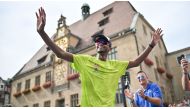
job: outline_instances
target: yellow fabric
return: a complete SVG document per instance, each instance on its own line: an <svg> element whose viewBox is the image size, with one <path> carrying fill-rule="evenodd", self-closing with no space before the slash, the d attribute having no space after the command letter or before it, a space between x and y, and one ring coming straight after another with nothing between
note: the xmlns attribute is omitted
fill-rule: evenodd
<svg viewBox="0 0 190 109"><path fill-rule="evenodd" d="M118 83L120 76L124 74L128 65L129 62L127 61L110 60L104 61L99 60L94 57L87 55L74 55L74 61L72 64L73 69L77 70L80 74L80 76L82 87L82 93L81 106L85 106L89 107L93 106L97 107L99 106L103 107L108 106L114 106L115 102L115 98L116 90L118 86Z"/></svg>

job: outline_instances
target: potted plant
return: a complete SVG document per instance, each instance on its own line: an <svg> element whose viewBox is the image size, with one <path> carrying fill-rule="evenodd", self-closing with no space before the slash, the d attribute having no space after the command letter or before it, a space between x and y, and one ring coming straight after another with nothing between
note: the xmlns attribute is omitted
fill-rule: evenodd
<svg viewBox="0 0 190 109"><path fill-rule="evenodd" d="M21 92L17 92L12 95L16 97L22 96L21 95L22 93Z"/></svg>
<svg viewBox="0 0 190 109"><path fill-rule="evenodd" d="M48 81L44 83L43 86L45 88L49 88L52 84L52 82L50 81Z"/></svg>
<svg viewBox="0 0 190 109"><path fill-rule="evenodd" d="M173 77L174 76L170 73L166 73L166 77L169 79L172 79Z"/></svg>
<svg viewBox="0 0 190 109"><path fill-rule="evenodd" d="M79 77L79 73L76 73L68 75L67 80L71 80L75 79Z"/></svg>
<svg viewBox="0 0 190 109"><path fill-rule="evenodd" d="M157 67L157 71L162 74L163 73L165 72L165 69L161 67Z"/></svg>
<svg viewBox="0 0 190 109"><path fill-rule="evenodd" d="M39 85L35 85L32 89L32 91L36 92L37 91L41 89L41 86Z"/></svg>
<svg viewBox="0 0 190 109"><path fill-rule="evenodd" d="M146 59L145 57L144 63L149 66L152 66L153 65L153 61L151 60L147 57Z"/></svg>
<svg viewBox="0 0 190 109"><path fill-rule="evenodd" d="M28 89L24 89L26 90L22 91L23 94L27 94L32 90Z"/></svg>

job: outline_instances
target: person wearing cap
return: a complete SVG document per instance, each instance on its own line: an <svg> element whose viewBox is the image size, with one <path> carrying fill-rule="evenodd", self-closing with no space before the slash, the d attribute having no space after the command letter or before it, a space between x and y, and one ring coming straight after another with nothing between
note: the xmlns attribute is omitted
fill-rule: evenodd
<svg viewBox="0 0 190 109"><path fill-rule="evenodd" d="M42 7L39 9L39 13L40 14L36 13L37 21L37 31L44 41L49 47L56 55L57 57L65 60L72 63L72 67L80 73L80 76L82 88L82 93L80 105L83 107L86 106L88 107L93 106L99 106L103 107L108 106L114 106L115 102L115 98L116 90L118 85L118 81L121 75L123 75L127 69L138 66L148 55L153 48L158 42L162 36L162 30L159 28L153 33L151 42L144 52L139 55L135 60L131 61L108 60L107 59L108 53L111 49L111 43L109 38L103 35L93 35L93 40L95 43L96 48L98 56L98 58L87 55L77 54L73 54L65 51L58 47L48 36L44 30L45 25L46 21L46 15L44 10Z"/></svg>
<svg viewBox="0 0 190 109"><path fill-rule="evenodd" d="M133 106L136 107L163 107L163 103L162 99L163 99L161 90L159 86L155 83L150 82L148 79L148 78L147 74L143 71L139 71L137 74L137 78L141 87L137 90L135 94L134 94L131 92L127 90L125 90L125 96L129 98L130 99Z"/></svg>
<svg viewBox="0 0 190 109"><path fill-rule="evenodd" d="M184 58L182 59L181 60L181 66L183 74L182 75L182 84L183 90L188 91L190 91L190 83L188 71L188 61Z"/></svg>

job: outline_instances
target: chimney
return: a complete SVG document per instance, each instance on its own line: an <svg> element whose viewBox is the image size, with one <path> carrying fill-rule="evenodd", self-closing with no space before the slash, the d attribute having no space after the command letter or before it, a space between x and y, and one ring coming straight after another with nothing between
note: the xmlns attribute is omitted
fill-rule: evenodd
<svg viewBox="0 0 190 109"><path fill-rule="evenodd" d="M58 29L62 27L66 27L66 23L65 19L66 19L61 13L61 16L59 20L58 21Z"/></svg>
<svg viewBox="0 0 190 109"><path fill-rule="evenodd" d="M90 14L90 8L88 4L86 3L84 3L81 8L82 10L82 20L84 21Z"/></svg>

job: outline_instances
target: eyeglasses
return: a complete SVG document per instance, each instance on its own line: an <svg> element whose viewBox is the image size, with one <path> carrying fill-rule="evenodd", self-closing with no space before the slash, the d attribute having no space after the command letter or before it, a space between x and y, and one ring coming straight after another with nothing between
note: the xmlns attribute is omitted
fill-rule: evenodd
<svg viewBox="0 0 190 109"><path fill-rule="evenodd" d="M103 40L97 40L95 43L101 44L100 43L104 45L107 45L109 43L107 41Z"/></svg>
<svg viewBox="0 0 190 109"><path fill-rule="evenodd" d="M145 78L142 74L141 76L139 76L136 78L140 81L141 80L145 80Z"/></svg>

